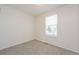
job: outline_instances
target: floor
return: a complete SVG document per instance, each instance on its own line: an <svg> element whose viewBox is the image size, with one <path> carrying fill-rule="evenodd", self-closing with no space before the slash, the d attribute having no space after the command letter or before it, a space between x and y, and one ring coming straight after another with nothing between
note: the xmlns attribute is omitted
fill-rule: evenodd
<svg viewBox="0 0 79 59"><path fill-rule="evenodd" d="M32 41L18 45L8 48L4 49L0 51L0 55L79 55L77 53L67 50L54 46L40 41L36 40L32 40Z"/></svg>

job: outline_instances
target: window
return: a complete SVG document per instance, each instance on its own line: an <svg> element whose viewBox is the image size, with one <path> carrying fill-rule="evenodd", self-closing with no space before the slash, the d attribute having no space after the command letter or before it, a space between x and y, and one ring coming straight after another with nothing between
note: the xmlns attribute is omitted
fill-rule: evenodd
<svg viewBox="0 0 79 59"><path fill-rule="evenodd" d="M54 15L46 17L45 22L45 33L48 35L52 35L57 36L57 14Z"/></svg>

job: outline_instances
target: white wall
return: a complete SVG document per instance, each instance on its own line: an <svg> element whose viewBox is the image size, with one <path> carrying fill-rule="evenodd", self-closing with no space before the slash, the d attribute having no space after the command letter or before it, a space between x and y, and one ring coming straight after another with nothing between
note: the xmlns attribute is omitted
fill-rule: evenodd
<svg viewBox="0 0 79 59"><path fill-rule="evenodd" d="M33 16L30 15L19 10L9 6L1 5L0 6L0 49L3 49L14 45L26 42L31 40L34 39L34 20Z"/></svg>
<svg viewBox="0 0 79 59"><path fill-rule="evenodd" d="M79 7L78 5L65 5L61 7L60 7L46 13L41 15L36 18L36 39L46 42L53 45L61 47L67 49L74 51L79 53L79 40L78 33L79 33L78 30L79 25L78 27L79 23L78 25L79 21L78 22L79 18L78 20L79 13L78 15L79 11L78 7ZM46 31L44 31L45 27L45 25L44 27L45 23L44 20L45 22L45 17L51 15L55 15L53 14L58 14L58 36L57 37L51 36L46 36L44 32Z"/></svg>
<svg viewBox="0 0 79 59"><path fill-rule="evenodd" d="M78 20L79 13L78 15L79 11L78 6L76 5L67 5L53 10L39 16L35 19L34 18L34 17L24 12L19 10L12 7L4 6L5 5L0 5L0 49L6 48L12 46L16 45L17 44L23 43L29 41L33 39L37 39L48 43L54 45L67 49L77 52L79 52L79 41L78 32L79 34L78 30L79 24L78 25L79 19ZM54 15L52 14L58 14L58 37L48 36L47 37L44 33L45 24L44 20L45 22L45 17L50 15Z"/></svg>

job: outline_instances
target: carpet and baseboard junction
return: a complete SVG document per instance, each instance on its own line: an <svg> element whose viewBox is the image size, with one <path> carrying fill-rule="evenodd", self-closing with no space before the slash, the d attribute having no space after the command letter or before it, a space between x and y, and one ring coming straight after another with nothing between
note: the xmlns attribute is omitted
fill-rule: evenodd
<svg viewBox="0 0 79 59"><path fill-rule="evenodd" d="M79 54L65 49L54 46L47 43L42 42L37 40L33 40L25 43L24 43L14 46L1 50L0 51L0 55L77 55Z"/></svg>

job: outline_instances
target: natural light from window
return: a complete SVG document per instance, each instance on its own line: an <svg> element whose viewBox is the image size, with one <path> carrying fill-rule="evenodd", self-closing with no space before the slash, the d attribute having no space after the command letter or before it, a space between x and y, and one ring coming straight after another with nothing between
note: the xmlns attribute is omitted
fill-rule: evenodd
<svg viewBox="0 0 79 59"><path fill-rule="evenodd" d="M45 31L46 35L50 35L57 36L57 14L54 15L50 16L47 16L45 19Z"/></svg>

